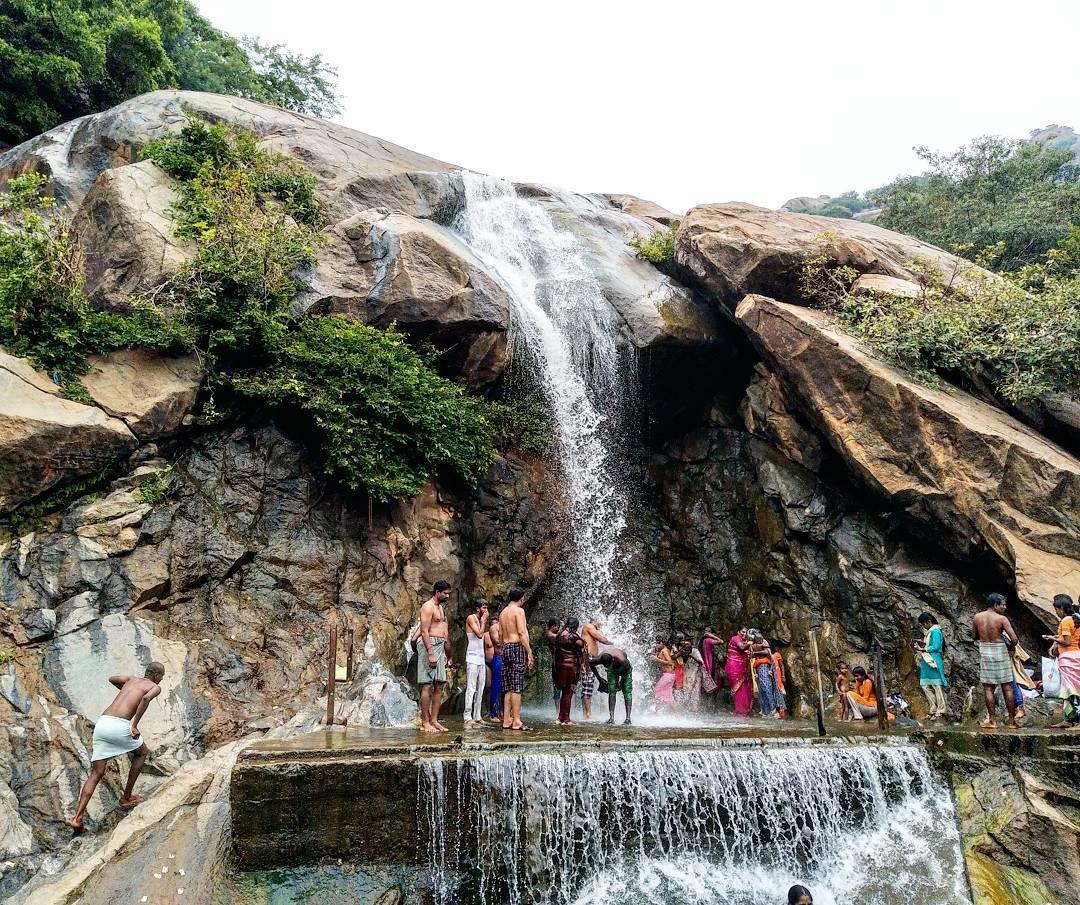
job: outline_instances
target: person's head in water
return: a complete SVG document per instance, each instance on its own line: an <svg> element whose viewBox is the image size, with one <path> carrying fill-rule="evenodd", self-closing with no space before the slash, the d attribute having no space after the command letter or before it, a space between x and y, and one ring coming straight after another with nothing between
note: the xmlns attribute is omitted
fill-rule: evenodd
<svg viewBox="0 0 1080 905"><path fill-rule="evenodd" d="M1073 602L1072 598L1066 594L1058 594L1053 599L1053 604L1060 618L1068 616L1072 616L1077 613L1077 609Z"/></svg>
<svg viewBox="0 0 1080 905"><path fill-rule="evenodd" d="M601 664L607 667L611 666L613 659L612 654L605 652L600 655L600 660Z"/></svg>
<svg viewBox="0 0 1080 905"><path fill-rule="evenodd" d="M163 664L157 661L152 661L147 667L145 673L145 677L156 684L160 684L165 674L165 668Z"/></svg>
<svg viewBox="0 0 1080 905"><path fill-rule="evenodd" d="M508 601L511 603L518 603L522 602L525 595L524 589L518 586L513 588L508 595Z"/></svg>
<svg viewBox="0 0 1080 905"><path fill-rule="evenodd" d="M938 624L938 620L930 612L923 612L918 618L918 623L923 626L924 629L929 629L930 627Z"/></svg>
<svg viewBox="0 0 1080 905"><path fill-rule="evenodd" d="M443 603L450 598L451 586L449 582L444 580L437 580L433 586L433 595L439 603Z"/></svg>
<svg viewBox="0 0 1080 905"><path fill-rule="evenodd" d="M811 892L805 887L801 885L794 885L789 889L787 899L787 905L813 905L813 898Z"/></svg>
<svg viewBox="0 0 1080 905"><path fill-rule="evenodd" d="M577 633L580 624L578 619L574 617L568 617L565 622L565 628L572 633Z"/></svg>
<svg viewBox="0 0 1080 905"><path fill-rule="evenodd" d="M993 610L1000 614L1004 614L1006 610L1007 604L1006 598L1002 594L994 592L987 595L987 609Z"/></svg>

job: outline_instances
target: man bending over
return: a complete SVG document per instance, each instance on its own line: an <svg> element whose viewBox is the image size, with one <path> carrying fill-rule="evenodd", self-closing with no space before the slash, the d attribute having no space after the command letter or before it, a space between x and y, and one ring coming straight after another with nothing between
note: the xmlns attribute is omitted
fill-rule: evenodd
<svg viewBox="0 0 1080 905"><path fill-rule="evenodd" d="M613 648L599 656L590 658L589 665L598 682L602 691L606 688L608 695L609 713L608 724L613 724L617 694L621 691L623 696L625 714L624 725L631 725L631 718L633 687L633 677L632 666L624 650ZM604 665L607 675L606 680L601 677L597 671L598 665Z"/></svg>
<svg viewBox="0 0 1080 905"><path fill-rule="evenodd" d="M120 691L96 723L93 735L93 753L90 773L82 788L74 816L68 825L77 832L84 830L83 819L91 797L105 773L109 760L130 753L132 757L126 785L120 803L121 808L131 808L144 799L131 793L149 752L148 747L142 742L138 725L149 703L161 693L160 684L165 672L163 664L155 661L148 666L144 677L121 675L111 676L108 681Z"/></svg>

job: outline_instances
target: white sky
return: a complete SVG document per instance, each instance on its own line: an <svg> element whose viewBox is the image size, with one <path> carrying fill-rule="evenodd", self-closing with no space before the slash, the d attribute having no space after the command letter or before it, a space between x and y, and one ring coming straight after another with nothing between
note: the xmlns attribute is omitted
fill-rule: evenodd
<svg viewBox="0 0 1080 905"><path fill-rule="evenodd" d="M791 196L869 189L918 168L911 147L921 144L945 150L987 133L1025 137L1030 130L1055 122L1080 127L1076 57L1080 43L1080 3L1075 0L803 0L524 0L375 0L196 0L203 14L232 35L249 34L308 53L318 52L339 69L346 125L441 159L516 181L534 181L582 191L629 192L681 211L697 203L738 199L775 207Z"/></svg>

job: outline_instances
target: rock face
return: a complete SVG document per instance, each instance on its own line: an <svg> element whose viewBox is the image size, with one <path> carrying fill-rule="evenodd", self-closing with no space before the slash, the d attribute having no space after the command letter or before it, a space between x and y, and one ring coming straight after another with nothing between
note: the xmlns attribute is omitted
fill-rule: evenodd
<svg viewBox="0 0 1080 905"><path fill-rule="evenodd" d="M861 274L877 274L917 283L920 277L914 265L939 271L945 278L978 270L974 265L916 239L855 220L828 218L766 209L742 203L728 203L694 207L682 221L676 237L675 264L684 279L714 297L733 306L746 294L758 293L791 302L803 298L802 267L810 258L824 254L835 264L851 267Z"/></svg>
<svg viewBox="0 0 1080 905"><path fill-rule="evenodd" d="M1080 509L1080 462L997 409L959 391L927 388L870 355L831 323L825 314L751 295L740 303L736 316L765 360L789 385L835 451L859 480L902 512L947 536L950 548L972 560L989 550L1011 569L1019 596L1049 624L1053 623L1052 596L1075 587L1080 577L1080 534L1076 527Z"/></svg>
<svg viewBox="0 0 1080 905"><path fill-rule="evenodd" d="M98 471L130 452L136 445L136 439L122 420L110 417L99 409L60 398L56 387L42 375L35 373L25 361L0 352L0 513L43 492L58 482Z"/></svg>

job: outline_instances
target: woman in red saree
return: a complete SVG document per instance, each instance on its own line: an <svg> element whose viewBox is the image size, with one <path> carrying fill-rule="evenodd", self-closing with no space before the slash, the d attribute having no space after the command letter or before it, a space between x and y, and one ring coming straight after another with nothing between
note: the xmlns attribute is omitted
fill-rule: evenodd
<svg viewBox="0 0 1080 905"><path fill-rule="evenodd" d="M733 695L735 714L741 716L750 715L753 701L753 685L750 670L750 646L747 640L747 629L743 628L729 640L725 672Z"/></svg>

